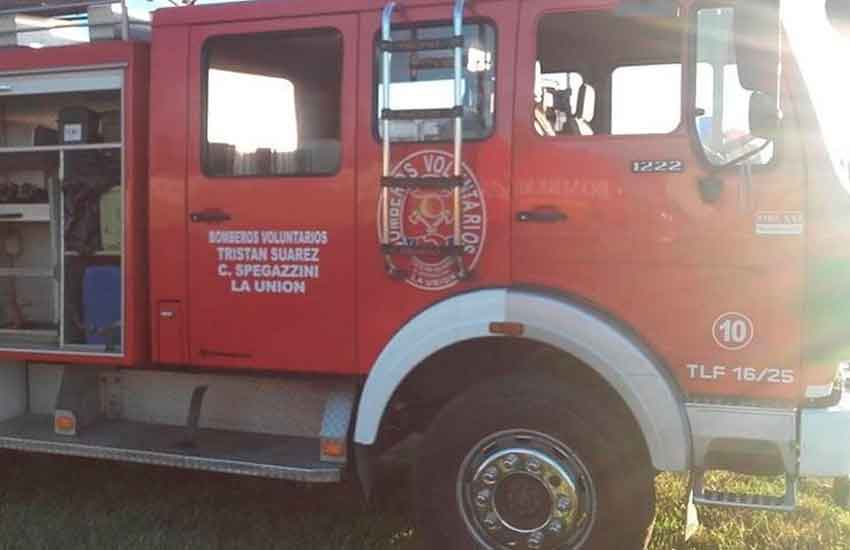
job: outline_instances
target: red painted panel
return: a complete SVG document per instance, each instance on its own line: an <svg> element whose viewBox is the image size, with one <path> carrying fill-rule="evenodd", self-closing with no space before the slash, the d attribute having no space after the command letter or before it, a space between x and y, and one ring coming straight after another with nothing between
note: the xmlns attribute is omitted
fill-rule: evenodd
<svg viewBox="0 0 850 550"><path fill-rule="evenodd" d="M151 190L148 209L150 220L150 248L149 269L151 298L150 302L153 339L154 361L163 361L155 352L162 348L157 340L156 322L159 317L157 305L160 301L172 301L185 300L187 291L187 265L186 177L188 113L188 81L189 43L188 28L155 28L153 35L151 87L150 180ZM180 355L188 359L188 349ZM184 314L182 322L187 322Z"/></svg>
<svg viewBox="0 0 850 550"><path fill-rule="evenodd" d="M158 361L167 364L181 364L187 361L186 352L187 348L185 334L186 323L185 316L185 310L182 303L175 301L163 301L158 304L158 311L156 323L157 346L156 355Z"/></svg>
<svg viewBox="0 0 850 550"><path fill-rule="evenodd" d="M374 72L375 40L380 28L380 12L374 11L362 15L359 57L364 61L359 86L359 100L357 225L358 283L358 371L367 372L390 339L408 320L433 303L455 294L483 287L506 286L510 282L509 245L512 98L514 87L515 28L518 5L514 2L481 2L469 8L466 16L492 20L497 29L495 131L488 139L464 142L463 150L464 162L479 184L481 200L469 200L470 212L480 213L479 201L486 210L486 230L481 235L480 255L471 279L457 282L444 267L434 269L426 265L420 272L422 281L394 280L387 275L377 239L377 217L381 170L381 145L374 135L372 122L375 115L373 103L378 76ZM451 157L451 143L393 145L391 165L403 172L415 169L417 173L428 172L428 165L438 156ZM450 21L450 5L433 7L406 7L396 20L397 23ZM428 286L445 287L438 290L424 290ZM440 283L448 275L446 284ZM435 150L444 152L435 156Z"/></svg>

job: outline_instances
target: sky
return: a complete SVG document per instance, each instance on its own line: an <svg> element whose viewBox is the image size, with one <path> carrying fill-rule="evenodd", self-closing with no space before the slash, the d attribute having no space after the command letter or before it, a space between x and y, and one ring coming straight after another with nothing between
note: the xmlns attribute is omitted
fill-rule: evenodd
<svg viewBox="0 0 850 550"><path fill-rule="evenodd" d="M167 0L128 0L128 6L132 9L151 10L172 5ZM198 0L197 4L219 3L223 1L229 1L227 0Z"/></svg>

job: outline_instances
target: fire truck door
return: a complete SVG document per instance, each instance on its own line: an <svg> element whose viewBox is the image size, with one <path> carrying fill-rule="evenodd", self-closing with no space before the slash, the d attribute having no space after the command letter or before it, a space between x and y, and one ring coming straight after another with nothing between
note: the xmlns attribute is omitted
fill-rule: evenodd
<svg viewBox="0 0 850 550"><path fill-rule="evenodd" d="M531 0L523 4L520 25L514 136L512 272L518 283L551 288L582 299L630 325L667 361L685 389L697 393L739 393L754 397L789 398L796 392L803 277L805 175L798 144L789 137L779 146L751 135L749 117L753 93L744 88L733 51L733 8L698 8L691 15L700 39L688 45L688 16L628 16L607 8L567 9L560 0ZM793 128L794 111L786 101L786 124Z"/></svg>
<svg viewBox="0 0 850 550"><path fill-rule="evenodd" d="M353 147L355 102L357 18L348 15L316 18L298 18L200 27L192 30L190 71L194 76L191 94L190 156L188 182L189 280L189 348L193 364L228 367L343 372L354 369L354 174Z"/></svg>

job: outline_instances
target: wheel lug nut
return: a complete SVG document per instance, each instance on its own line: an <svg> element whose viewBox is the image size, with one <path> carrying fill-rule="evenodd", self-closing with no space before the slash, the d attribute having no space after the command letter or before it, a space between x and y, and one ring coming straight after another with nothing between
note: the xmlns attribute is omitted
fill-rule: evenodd
<svg viewBox="0 0 850 550"><path fill-rule="evenodd" d="M502 464L505 469L509 470L513 469L516 465L518 461L518 456L514 454L511 454L503 459Z"/></svg>
<svg viewBox="0 0 850 550"><path fill-rule="evenodd" d="M558 511L564 513L570 510L571 506L571 502L569 498L565 496L562 496L558 499L557 506Z"/></svg>
<svg viewBox="0 0 850 550"><path fill-rule="evenodd" d="M499 529L500 525L498 517L493 513L491 513L486 516L484 520L484 524L487 528L487 529L491 531L495 531Z"/></svg>
<svg viewBox="0 0 850 550"><path fill-rule="evenodd" d="M529 472L535 474L539 473L541 469L542 465L539 460L535 458L532 458L527 461L526 467Z"/></svg>
<svg viewBox="0 0 850 550"><path fill-rule="evenodd" d="M484 472L483 476L483 480L486 484L490 485L495 484L498 479L499 472L497 468L491 466Z"/></svg>
<svg viewBox="0 0 850 550"><path fill-rule="evenodd" d="M529 549L535 550L541 548L543 544L545 536L542 532L539 531L534 533L529 537L527 545Z"/></svg>
<svg viewBox="0 0 850 550"><path fill-rule="evenodd" d="M491 494L489 490L485 489L481 491L476 495L476 504L481 508L485 508L489 506L490 502L490 496Z"/></svg>

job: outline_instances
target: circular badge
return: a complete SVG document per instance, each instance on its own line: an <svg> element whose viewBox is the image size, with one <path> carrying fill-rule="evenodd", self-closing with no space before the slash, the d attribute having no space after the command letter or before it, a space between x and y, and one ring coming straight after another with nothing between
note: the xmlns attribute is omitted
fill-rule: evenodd
<svg viewBox="0 0 850 550"><path fill-rule="evenodd" d="M753 322L745 315L735 312L727 312L717 318L713 325L713 336L715 341L721 348L732 351L740 350L748 346L752 341L754 334Z"/></svg>
<svg viewBox="0 0 850 550"><path fill-rule="evenodd" d="M453 245L454 233L453 191L449 189L432 190L423 189L389 188L389 244L404 246L440 247ZM486 209L480 186L474 173L464 163L462 173L464 181L461 191L461 234L462 258L467 270L472 271L478 263L486 236ZM457 261L453 256L430 252L418 253L393 255L393 262L406 273L406 282L419 289L437 291L452 287L459 282ZM436 149L415 152L401 160L392 171L392 177L426 178L431 177L449 177L453 175L454 165L453 155ZM383 233L381 205L379 200L378 235Z"/></svg>

